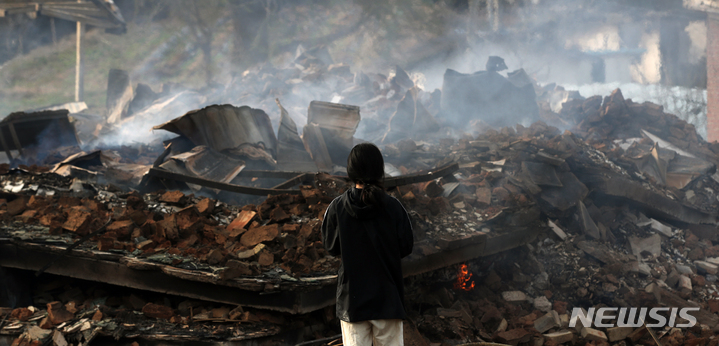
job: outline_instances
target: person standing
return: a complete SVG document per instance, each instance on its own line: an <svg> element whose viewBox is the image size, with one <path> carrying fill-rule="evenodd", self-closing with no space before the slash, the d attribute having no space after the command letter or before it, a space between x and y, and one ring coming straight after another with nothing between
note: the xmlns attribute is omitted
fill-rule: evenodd
<svg viewBox="0 0 719 346"><path fill-rule="evenodd" d="M372 143L361 143L352 148L347 163L347 173L354 186L332 201L326 210L321 228L324 246L331 255L341 257L341 265L338 272L337 300L336 313L341 322L343 342L345 346L362 345L404 345L402 320L406 318L401 260L412 252L414 239L409 215L398 200L386 194L382 186L384 174L384 162L380 150Z"/></svg>

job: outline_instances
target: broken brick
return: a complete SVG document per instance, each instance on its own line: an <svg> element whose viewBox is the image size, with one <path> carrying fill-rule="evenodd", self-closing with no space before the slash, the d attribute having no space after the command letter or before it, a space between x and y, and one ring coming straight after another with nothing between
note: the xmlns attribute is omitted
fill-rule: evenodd
<svg viewBox="0 0 719 346"><path fill-rule="evenodd" d="M180 191L174 190L176 191L168 191L163 194L160 198L159 200L162 202L172 204L182 204L183 201L184 203L185 195Z"/></svg>
<svg viewBox="0 0 719 346"><path fill-rule="evenodd" d="M607 341L607 337L605 333L599 330L587 327L583 327L581 332L581 336L586 340L591 341Z"/></svg>
<svg viewBox="0 0 719 346"><path fill-rule="evenodd" d="M492 190L492 196L496 197L497 200L501 202L504 201L508 201L510 197L510 192L506 189L502 187L497 187L493 189Z"/></svg>
<svg viewBox="0 0 719 346"><path fill-rule="evenodd" d="M271 221L277 223L279 223L285 221L289 219L289 215L280 207L276 207L271 211L269 216Z"/></svg>
<svg viewBox="0 0 719 346"><path fill-rule="evenodd" d="M274 255L268 251L264 250L259 253L258 259L258 263L262 266L268 266L273 264L274 262Z"/></svg>
<svg viewBox="0 0 719 346"><path fill-rule="evenodd" d="M26 210L20 215L16 216L16 220L18 220L24 223L32 223L35 219L36 214L37 216L37 211L35 210Z"/></svg>
<svg viewBox="0 0 719 346"><path fill-rule="evenodd" d="M99 310L98 310L93 314L92 319L94 321L101 321L103 319L103 315L101 311Z"/></svg>
<svg viewBox="0 0 719 346"><path fill-rule="evenodd" d="M497 333L497 339L502 342L508 344L517 346L516 344L529 342L531 338L531 333L526 330L519 328L515 329Z"/></svg>
<svg viewBox="0 0 719 346"><path fill-rule="evenodd" d="M245 246L254 246L262 242L274 240L279 234L279 228L277 224L271 224L273 225L268 225L254 228L250 229L241 236L240 243Z"/></svg>
<svg viewBox="0 0 719 346"><path fill-rule="evenodd" d="M18 197L11 201L7 203L7 211L8 215L13 216L19 215L20 214L27 208L27 204L28 200L25 196L18 196Z"/></svg>
<svg viewBox="0 0 719 346"><path fill-rule="evenodd" d="M300 188L301 193L307 204L310 205L316 204L320 201L321 197L321 193L318 189L310 188L304 186Z"/></svg>
<svg viewBox="0 0 719 346"><path fill-rule="evenodd" d="M310 238L319 231L319 226L320 228L321 223L316 221L317 220L314 220L302 225L298 234L298 239L300 243L303 243Z"/></svg>
<svg viewBox="0 0 719 346"><path fill-rule="evenodd" d="M283 233L293 233L298 231L301 227L301 225L297 224L284 224L283 226L282 224L281 231Z"/></svg>
<svg viewBox="0 0 719 346"><path fill-rule="evenodd" d="M126 204L127 206L136 210L142 210L146 208L147 206L142 197L137 194L134 193L129 195L126 199Z"/></svg>
<svg viewBox="0 0 719 346"><path fill-rule="evenodd" d="M567 302L556 300L553 303L553 310L555 310L559 315L567 313Z"/></svg>
<svg viewBox="0 0 719 346"><path fill-rule="evenodd" d="M74 314L73 314L65 309L61 302L55 301L57 302L47 303L48 316L50 321L53 325L57 325L70 320L74 318Z"/></svg>
<svg viewBox="0 0 719 346"><path fill-rule="evenodd" d="M252 275L253 272L248 264L244 262L235 260L228 260L226 264L227 268L223 270L220 274L220 278L223 280L227 280L241 276L246 275Z"/></svg>
<svg viewBox="0 0 719 346"><path fill-rule="evenodd" d="M305 204L294 204L296 205L292 205L289 209L289 213L296 216L302 215L308 208L309 207Z"/></svg>
<svg viewBox="0 0 719 346"><path fill-rule="evenodd" d="M97 244L98 250L102 251L106 251L114 248L114 239L110 238L99 238Z"/></svg>
<svg viewBox="0 0 719 346"><path fill-rule="evenodd" d="M29 317L33 315L32 311L26 308L17 308L11 311L10 317L15 318L21 321L27 321Z"/></svg>
<svg viewBox="0 0 719 346"><path fill-rule="evenodd" d="M195 205L199 213L203 215L206 215L213 212L216 203L215 201L209 198L204 198L199 202Z"/></svg>
<svg viewBox="0 0 719 346"><path fill-rule="evenodd" d="M147 303L142 309L142 311L146 316L152 318L165 319L169 319L175 314L172 308L165 306L152 303Z"/></svg>
<svg viewBox="0 0 719 346"><path fill-rule="evenodd" d="M151 249L155 243L153 240L146 240L136 244L136 248L144 251L145 250Z"/></svg>
<svg viewBox="0 0 719 346"><path fill-rule="evenodd" d="M425 185L423 190L428 197L432 198L440 196L444 191L444 189L435 181L430 181Z"/></svg>
<svg viewBox="0 0 719 346"><path fill-rule="evenodd" d="M208 253L207 258L207 263L211 265L215 265L219 264L224 260L225 256L222 250L218 249L213 249Z"/></svg>
<svg viewBox="0 0 719 346"><path fill-rule="evenodd" d="M42 208L46 206L50 203L46 197L39 196L35 195L34 195L29 198L29 199L26 206L32 209L38 209Z"/></svg>
<svg viewBox="0 0 719 346"><path fill-rule="evenodd" d="M544 334L544 337L555 342L559 344L565 343L570 341L574 338L574 334L570 331L566 330L562 331L560 331L552 333Z"/></svg>
<svg viewBox="0 0 719 346"><path fill-rule="evenodd" d="M609 341L611 342L615 342L626 339L634 330L634 328L630 327L613 327L607 329L607 333L606 333Z"/></svg>
<svg viewBox="0 0 719 346"><path fill-rule="evenodd" d="M175 214L168 215L162 220L154 224L156 228L156 233L159 237L164 238L171 240L176 240L179 236L179 232L176 221Z"/></svg>
<svg viewBox="0 0 719 346"><path fill-rule="evenodd" d="M475 194L477 198L476 203L477 203L477 207L481 208L485 208L491 205L492 193L490 189L485 187L478 187L476 190Z"/></svg>
<svg viewBox="0 0 719 346"><path fill-rule="evenodd" d="M115 233L118 239L124 239L128 238L134 228L134 222L131 220L126 220L122 221L116 221L107 226L107 232Z"/></svg>
<svg viewBox="0 0 719 346"><path fill-rule="evenodd" d="M230 237L236 237L246 231L245 226L254 218L257 213L254 211L242 211L226 228L227 231Z"/></svg>
<svg viewBox="0 0 719 346"><path fill-rule="evenodd" d="M199 239L197 235L195 234L190 234L188 237L179 242L178 242L177 246L179 249L183 249L191 246L195 244Z"/></svg>
<svg viewBox="0 0 719 346"><path fill-rule="evenodd" d="M68 213L67 220L62 227L63 229L83 235L87 233L91 222L92 215L84 207L72 207Z"/></svg>

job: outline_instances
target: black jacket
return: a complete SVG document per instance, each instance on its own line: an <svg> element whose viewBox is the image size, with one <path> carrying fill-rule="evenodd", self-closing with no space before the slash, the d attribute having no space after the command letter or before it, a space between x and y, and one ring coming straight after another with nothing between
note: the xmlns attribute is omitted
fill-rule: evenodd
<svg viewBox="0 0 719 346"><path fill-rule="evenodd" d="M363 203L360 197L361 189L352 188L332 201L325 214L322 226L323 245L332 256L341 256L342 262L338 274L337 301L336 309L338 318L347 322L354 322L381 319L402 319L406 318L403 302L404 298L403 279L400 259L407 256L412 252L413 244L412 226L407 212L398 200L386 194L382 195L381 204L370 206Z"/></svg>

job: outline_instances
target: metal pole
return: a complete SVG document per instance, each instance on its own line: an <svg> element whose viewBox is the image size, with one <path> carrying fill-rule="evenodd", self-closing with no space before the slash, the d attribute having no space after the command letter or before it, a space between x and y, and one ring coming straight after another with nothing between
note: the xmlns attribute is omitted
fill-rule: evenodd
<svg viewBox="0 0 719 346"><path fill-rule="evenodd" d="M84 100L84 76L82 56L82 46L81 48L82 37L84 30L84 24L79 21L77 22L76 37L76 67L75 90L75 101L78 102ZM78 0L78 4L82 2L82 0Z"/></svg>

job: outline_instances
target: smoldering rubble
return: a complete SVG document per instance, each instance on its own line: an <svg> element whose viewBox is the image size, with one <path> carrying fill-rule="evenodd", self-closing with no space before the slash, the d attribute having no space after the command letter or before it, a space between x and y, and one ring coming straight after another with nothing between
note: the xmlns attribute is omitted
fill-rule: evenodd
<svg viewBox="0 0 719 346"><path fill-rule="evenodd" d="M335 336L333 306L339 260L325 253L318 230L328 203L350 186L343 168L350 147L363 140L379 144L385 157L385 188L409 209L416 239L413 254L403 261L408 300L405 338L417 344L490 341L514 345L593 344L717 344L719 240L716 235L719 185L719 145L705 142L692 126L651 103L634 103L617 89L610 95L565 97L558 113L549 106L563 90L538 86L520 70L506 77L490 70L467 75L447 70L443 89L426 93L398 66L387 75L350 72L349 66L333 64L316 51L300 51L292 68L278 69L267 65L251 70L220 90L155 92L145 86L133 88L120 72L112 72L120 87L110 87L117 100L108 103L109 116L92 127L90 117L73 119L81 141L38 151L32 144L10 165L1 165L0 234L0 263L6 272L25 270L52 277L30 297L14 297L25 304L1 309L0 334L13 336L16 344L89 342L104 337L144 340L270 340L296 333L294 341ZM699 307L698 324L691 328L568 328L572 308L611 307ZM140 127L168 134L159 141L110 146L108 141ZM304 102L308 89L333 94L334 102ZM499 93L470 99L467 90L487 90L487 83L497 84ZM70 278L95 282L84 287ZM106 284L124 287L111 291ZM3 143L6 150L19 148Z"/></svg>

